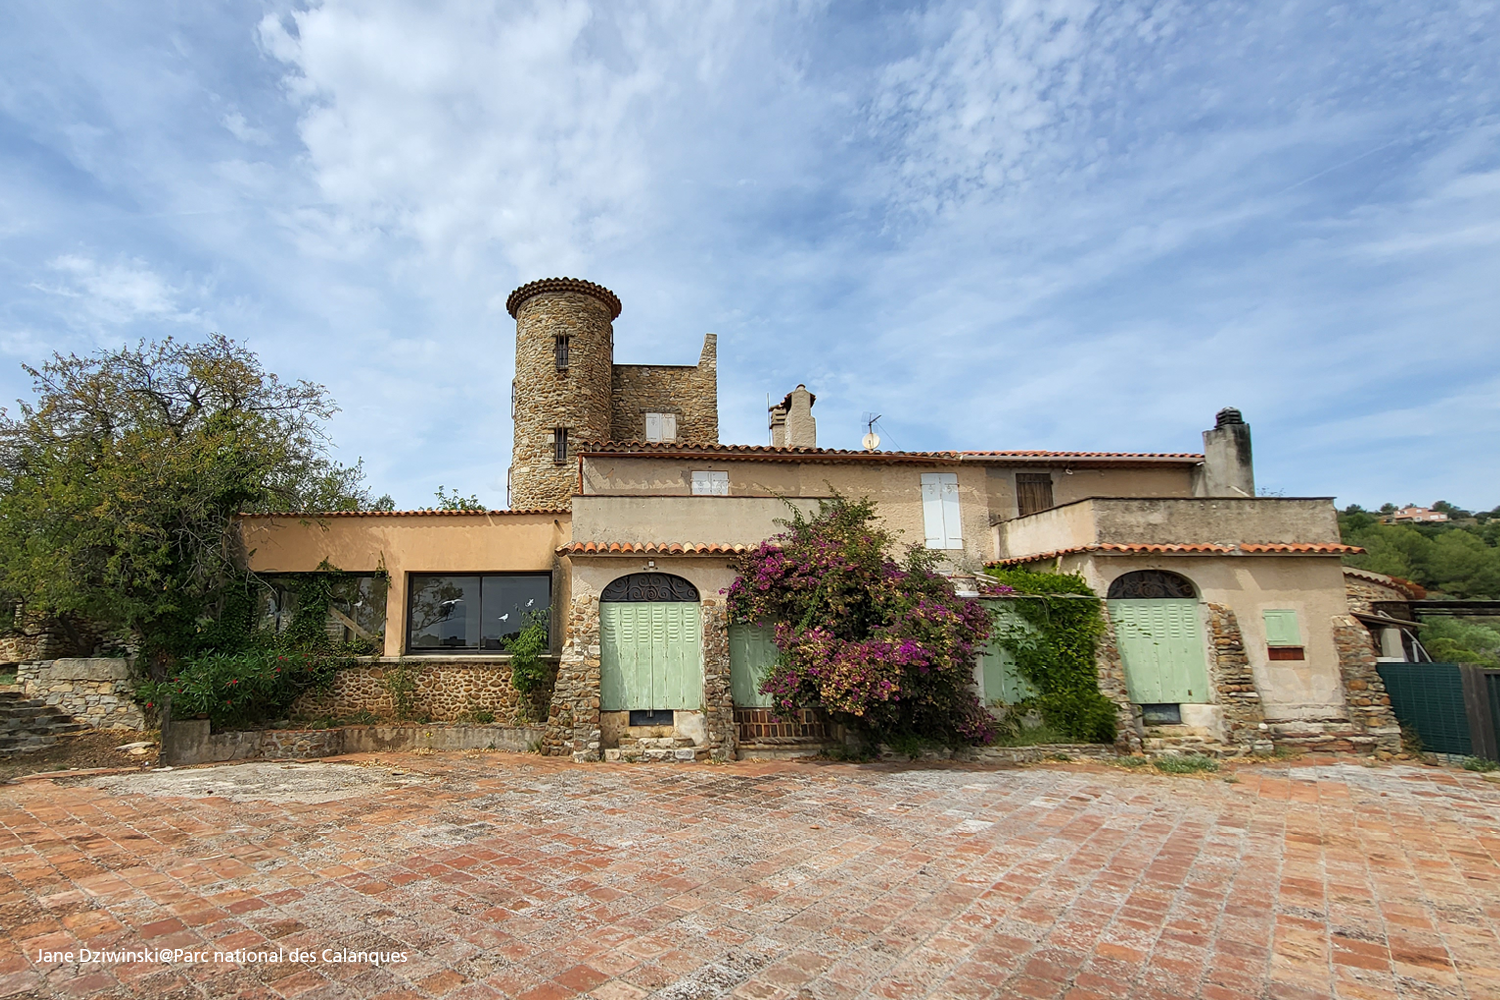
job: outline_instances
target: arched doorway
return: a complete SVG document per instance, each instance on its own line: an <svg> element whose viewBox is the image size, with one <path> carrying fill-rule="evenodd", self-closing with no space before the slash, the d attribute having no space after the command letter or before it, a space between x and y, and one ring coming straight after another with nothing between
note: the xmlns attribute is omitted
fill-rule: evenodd
<svg viewBox="0 0 1500 1000"><path fill-rule="evenodd" d="M1108 591L1108 607L1124 669L1130 700L1145 707L1149 722L1154 715L1164 722L1179 714L1181 704L1208 704L1211 700L1197 588L1184 575L1162 570L1144 570L1125 573L1111 582Z"/></svg>
<svg viewBox="0 0 1500 1000"><path fill-rule="evenodd" d="M703 689L700 647L699 591L690 581L663 573L637 573L618 578L605 587L600 597L600 711L629 711L633 713L669 713L676 710L702 709Z"/></svg>

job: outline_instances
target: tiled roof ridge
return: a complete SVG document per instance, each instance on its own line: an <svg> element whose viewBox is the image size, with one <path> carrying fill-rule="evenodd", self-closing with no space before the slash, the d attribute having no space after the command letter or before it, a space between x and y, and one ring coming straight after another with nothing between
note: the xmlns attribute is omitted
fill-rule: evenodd
<svg viewBox="0 0 1500 1000"><path fill-rule="evenodd" d="M315 511L240 512L237 516L241 518L270 518L274 517L299 518L430 516L479 516L542 515L571 514L567 508L517 508L511 509L477 510L444 510L432 509L398 510Z"/></svg>
<svg viewBox="0 0 1500 1000"><path fill-rule="evenodd" d="M514 319L521 305L529 298L545 292L576 292L592 296L607 305L611 310L611 320L618 318L622 310L622 305L615 293L601 285L586 280L567 277L555 277L531 281L515 289L506 300L506 310Z"/></svg>
<svg viewBox="0 0 1500 1000"><path fill-rule="evenodd" d="M1363 553L1365 549L1340 543L1243 543L1233 544L1203 543L1092 543L1084 545L998 560L985 564L989 566L1002 566L1053 559L1066 555L1097 552L1121 554L1281 554L1342 555Z"/></svg>
<svg viewBox="0 0 1500 1000"><path fill-rule="evenodd" d="M635 554L676 555L740 555L754 550L757 546L738 543L732 544L680 542L665 543L649 542L589 541L574 541L558 547L556 551L560 554L630 555Z"/></svg>
<svg viewBox="0 0 1500 1000"><path fill-rule="evenodd" d="M949 463L985 459L1050 459L1064 461L1141 461L1202 462L1203 454L1194 453L1061 452L1055 451L868 451L864 450L686 441L652 442L633 440L581 440L577 445L579 454L608 454L717 455L774 458L820 458L853 459L869 461L922 459Z"/></svg>
<svg viewBox="0 0 1500 1000"><path fill-rule="evenodd" d="M1152 453L1118 452L1055 451L1043 450L965 450L958 453L963 456L1009 458L1007 457L1078 458L1092 458L1109 459L1114 458L1173 459L1201 461L1204 457L1202 453Z"/></svg>

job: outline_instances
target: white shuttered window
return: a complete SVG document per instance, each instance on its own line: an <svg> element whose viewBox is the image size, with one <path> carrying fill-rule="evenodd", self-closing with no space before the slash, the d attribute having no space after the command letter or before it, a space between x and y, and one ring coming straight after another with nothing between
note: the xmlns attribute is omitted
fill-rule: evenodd
<svg viewBox="0 0 1500 1000"><path fill-rule="evenodd" d="M692 471L692 494L697 495L729 496L729 474L725 471Z"/></svg>
<svg viewBox="0 0 1500 1000"><path fill-rule="evenodd" d="M677 437L676 413L653 413L649 412L645 414L646 422L646 441L651 442L664 442L675 441Z"/></svg>
<svg viewBox="0 0 1500 1000"><path fill-rule="evenodd" d="M951 473L921 473L921 483L926 541L926 547L932 549L963 549L960 523L960 513L957 476Z"/></svg>

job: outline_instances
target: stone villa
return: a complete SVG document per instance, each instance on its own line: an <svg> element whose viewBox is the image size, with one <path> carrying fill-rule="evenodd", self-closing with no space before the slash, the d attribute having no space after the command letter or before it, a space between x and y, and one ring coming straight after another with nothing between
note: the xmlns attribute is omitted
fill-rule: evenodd
<svg viewBox="0 0 1500 1000"><path fill-rule="evenodd" d="M351 606L341 620L384 642L383 660L345 673L317 707L330 715L389 706L378 675L400 659L421 664L420 703L434 720L454 719L479 707L508 725L522 721L501 644L533 612L547 614L559 670L545 720L544 749L584 760L622 754L684 759L795 752L828 737L820 718L774 719L757 682L776 653L763 630L728 623L722 594L735 577L733 557L776 533L789 501L810 511L830 491L873 498L886 524L938 551L961 591L980 593L984 565L998 564L1080 572L1105 602L1111 629L1099 661L1101 689L1117 703L1124 742L1266 750L1277 742L1355 750L1395 746L1399 735L1379 686L1369 634L1350 613L1332 499L1256 497L1249 428L1235 409L1222 410L1199 452L858 452L817 448L813 393L799 385L770 411L771 446L719 443L715 337L707 336L697 365L621 365L613 360L613 325L622 304L608 288L564 277L524 284L506 301L517 335L511 510L260 514L242 520L253 569L273 583L277 573L311 573L325 562L351 574L385 575L383 607ZM1003 700L1018 682L1012 666L992 652L974 679L985 701Z"/></svg>

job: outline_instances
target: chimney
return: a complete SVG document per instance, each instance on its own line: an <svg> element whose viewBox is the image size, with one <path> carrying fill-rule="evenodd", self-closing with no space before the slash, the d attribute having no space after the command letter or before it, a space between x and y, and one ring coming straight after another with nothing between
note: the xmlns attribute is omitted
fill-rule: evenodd
<svg viewBox="0 0 1500 1000"><path fill-rule="evenodd" d="M1218 411L1215 428L1203 432L1204 461L1194 485L1194 495L1206 497L1237 497L1254 498L1255 492L1250 427L1245 422L1239 410L1229 407Z"/></svg>
<svg viewBox="0 0 1500 1000"><path fill-rule="evenodd" d="M769 411L772 447L816 448L816 426L811 410L816 398L800 383L782 402L771 407Z"/></svg>

